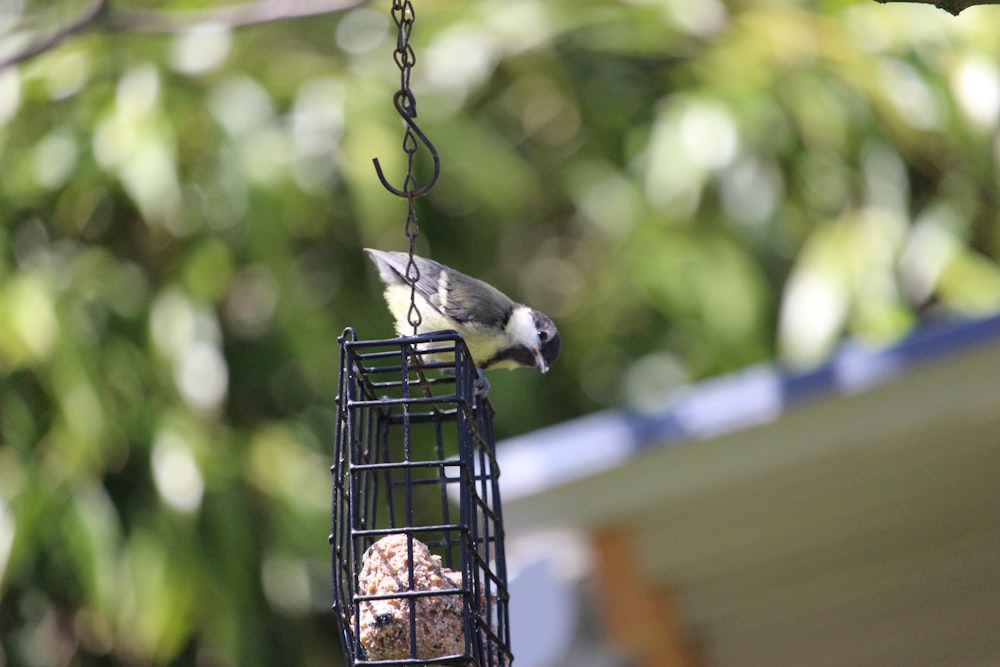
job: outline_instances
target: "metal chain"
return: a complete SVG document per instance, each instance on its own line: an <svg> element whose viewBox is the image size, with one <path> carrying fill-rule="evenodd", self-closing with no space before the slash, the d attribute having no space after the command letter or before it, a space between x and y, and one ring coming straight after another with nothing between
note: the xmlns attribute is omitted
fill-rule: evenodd
<svg viewBox="0 0 1000 667"><path fill-rule="evenodd" d="M377 159L373 161L379 178L383 186L392 193L407 200L408 207L404 230L409 243L407 268L404 277L411 287L410 306L407 317L415 336L422 319L416 304L416 285L420 278L420 272L415 260L415 245L419 232L414 203L415 199L426 194L436 182L440 172L440 161L436 149L416 124L416 99L410 87L411 72L416 60L414 52L409 42L415 17L415 13L411 0L393 0L392 16L397 28L397 41L393 56L400 73L400 87L394 96L394 106L404 122L406 129L402 144L407 163L407 170L402 189L398 189L387 183ZM414 173L415 156L421 142L427 147L434 159L434 171L430 180L424 187L418 187Z"/></svg>
<svg viewBox="0 0 1000 667"><path fill-rule="evenodd" d="M410 88L411 71L416 61L415 54L409 40L415 18L415 13L410 0L394 0L392 10L393 18L397 26L397 44L394 53L394 59L400 71L400 87L394 98L395 105L400 111L406 125L402 146L407 158L407 169L403 190L410 195L406 197L408 208L404 228L404 232L408 240L408 261L405 276L411 287L410 304L407 317L415 336L422 321L422 317L416 304L416 285L420 278L420 272L414 258L416 241L419 231L412 194L416 189L416 180L414 174L415 154L418 148L418 141L412 130L412 122L416 115L416 100Z"/></svg>

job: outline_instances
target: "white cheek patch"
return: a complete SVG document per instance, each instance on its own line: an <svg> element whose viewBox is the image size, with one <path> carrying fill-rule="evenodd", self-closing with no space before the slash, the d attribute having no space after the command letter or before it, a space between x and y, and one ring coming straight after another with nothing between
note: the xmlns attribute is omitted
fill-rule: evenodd
<svg viewBox="0 0 1000 667"><path fill-rule="evenodd" d="M507 326L507 330L510 339L513 343L523 345L528 348L540 348L540 343L531 310L523 306L514 309Z"/></svg>

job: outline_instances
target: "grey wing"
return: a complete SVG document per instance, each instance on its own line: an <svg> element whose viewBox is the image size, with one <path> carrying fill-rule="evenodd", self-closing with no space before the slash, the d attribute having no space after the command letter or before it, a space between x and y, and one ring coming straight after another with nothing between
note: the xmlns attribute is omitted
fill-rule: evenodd
<svg viewBox="0 0 1000 667"><path fill-rule="evenodd" d="M459 322L474 321L489 327L503 327L506 323L514 304L506 295L490 285L423 257L413 256L420 274L415 289L436 309ZM366 249L378 268L382 281L388 285L408 285L405 278L409 257L407 253Z"/></svg>
<svg viewBox="0 0 1000 667"><path fill-rule="evenodd" d="M505 327L515 304L504 294L487 283L446 268L448 272L448 279L445 291L445 304L435 293L435 300L431 302L444 313L460 322L475 322L491 329L501 329Z"/></svg>
<svg viewBox="0 0 1000 667"><path fill-rule="evenodd" d="M468 318L456 317L456 308L447 308L449 291L445 290L444 305L441 298L440 283L442 274L453 275L454 271L432 260L414 255L414 261L419 273L415 287L417 292L438 311L462 321ZM409 282L406 278L409 257L408 253L365 249L377 265L382 281L387 285L399 285L408 286Z"/></svg>
<svg viewBox="0 0 1000 667"><path fill-rule="evenodd" d="M409 254L400 252L365 249L377 266L382 281L387 285L409 285L406 277L409 260ZM440 274L444 268L436 262L417 256L413 257L420 275L416 285L417 292L433 303L436 296Z"/></svg>

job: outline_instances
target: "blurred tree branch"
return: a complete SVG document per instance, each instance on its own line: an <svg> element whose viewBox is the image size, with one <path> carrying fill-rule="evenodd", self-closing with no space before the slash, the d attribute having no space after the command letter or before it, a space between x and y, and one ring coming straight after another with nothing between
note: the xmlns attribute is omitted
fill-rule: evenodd
<svg viewBox="0 0 1000 667"><path fill-rule="evenodd" d="M56 46L64 40L92 24L100 18L107 8L108 0L96 0L91 6L80 13L76 20L72 21L53 33L0 60L0 70L4 69L9 66L27 60Z"/></svg>
<svg viewBox="0 0 1000 667"><path fill-rule="evenodd" d="M189 10L140 10L114 6L109 0L94 0L78 17L0 60L0 69L25 61L56 46L66 39L87 28L96 26L108 31L158 33L182 32L200 24L212 23L234 28L276 21L341 12L365 4L369 0L261 0L209 9ZM913 2L933 5L955 16L974 5L1000 4L1000 0L875 0L880 3Z"/></svg>
<svg viewBox="0 0 1000 667"><path fill-rule="evenodd" d="M281 20L341 12L365 4L369 0L258 0L260 1L209 9L183 11L137 10L109 7L109 12L104 24L108 29L120 31L162 33L181 32L197 25L207 23L217 23L233 28Z"/></svg>
<svg viewBox="0 0 1000 667"><path fill-rule="evenodd" d="M202 24L216 24L234 28L276 21L341 12L365 4L369 0L264 0L209 9L180 11L160 10L139 10L114 6L109 0L95 0L74 19L10 55L0 59L0 69L25 61L56 46L66 39L89 27L95 27L114 32L174 33L185 31Z"/></svg>
<svg viewBox="0 0 1000 667"><path fill-rule="evenodd" d="M882 4L902 2L929 4L939 8L955 16L959 15L962 11L970 7L980 5L991 5L1000 4L995 0L875 0Z"/></svg>

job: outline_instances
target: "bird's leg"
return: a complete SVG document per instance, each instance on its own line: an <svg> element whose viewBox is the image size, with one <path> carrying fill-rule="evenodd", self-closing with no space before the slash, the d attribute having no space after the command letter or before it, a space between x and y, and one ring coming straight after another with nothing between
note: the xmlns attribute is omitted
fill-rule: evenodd
<svg viewBox="0 0 1000 667"><path fill-rule="evenodd" d="M477 375L475 386L476 396L483 399L487 398L490 388L490 384L483 369L476 367Z"/></svg>
<svg viewBox="0 0 1000 667"><path fill-rule="evenodd" d="M476 377L474 381L474 387L475 395L480 398L486 398L490 390L491 386L484 371L480 368L476 367ZM440 370L443 376L456 377L456 370L453 368L445 368Z"/></svg>

